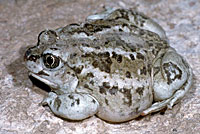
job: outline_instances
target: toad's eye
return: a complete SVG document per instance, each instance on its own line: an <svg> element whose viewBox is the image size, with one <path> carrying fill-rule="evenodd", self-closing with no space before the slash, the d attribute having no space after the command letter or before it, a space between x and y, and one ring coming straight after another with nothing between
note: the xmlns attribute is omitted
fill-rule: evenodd
<svg viewBox="0 0 200 134"><path fill-rule="evenodd" d="M44 55L43 56L43 61L45 66L50 69L53 69L59 66L60 62L60 58L57 57L51 54L46 54Z"/></svg>

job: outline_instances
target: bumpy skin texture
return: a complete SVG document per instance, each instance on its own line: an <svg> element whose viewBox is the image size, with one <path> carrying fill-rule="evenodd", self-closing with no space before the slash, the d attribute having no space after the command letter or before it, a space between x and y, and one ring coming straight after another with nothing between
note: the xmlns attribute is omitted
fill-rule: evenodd
<svg viewBox="0 0 200 134"><path fill-rule="evenodd" d="M153 112L161 110L167 106L170 108L182 98L191 86L192 82L192 71L187 63L174 49L169 46L164 30L159 25L149 18L142 14L131 10L121 9L110 9L98 14L89 16L85 23L73 24L54 30L46 30L40 33L37 45L28 49L25 54L26 67L30 70L30 75L50 86L52 90L47 98L43 101L44 106L46 103L51 109L53 113L64 118L72 120L82 120L95 114L102 119L111 122L122 122L130 120L142 115L146 115Z"/></svg>

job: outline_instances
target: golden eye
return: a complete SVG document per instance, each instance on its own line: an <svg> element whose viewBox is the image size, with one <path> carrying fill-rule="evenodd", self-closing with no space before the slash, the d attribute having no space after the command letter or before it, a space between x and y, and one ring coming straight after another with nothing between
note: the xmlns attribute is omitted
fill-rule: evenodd
<svg viewBox="0 0 200 134"><path fill-rule="evenodd" d="M48 68L53 69L59 66L60 60L59 58L51 54L45 54L44 56L43 54L43 59L44 65Z"/></svg>

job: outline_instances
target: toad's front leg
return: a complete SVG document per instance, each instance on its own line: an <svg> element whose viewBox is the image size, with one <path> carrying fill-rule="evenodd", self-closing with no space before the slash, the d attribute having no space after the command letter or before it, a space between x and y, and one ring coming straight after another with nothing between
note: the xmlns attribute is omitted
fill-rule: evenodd
<svg viewBox="0 0 200 134"><path fill-rule="evenodd" d="M99 105L98 101L95 98L88 94L84 93L68 93L60 95L58 95L52 92L50 92L48 97L47 98L43 100L42 104L44 105L48 105L54 114L60 117L71 120L82 120L91 116L92 116L97 113Z"/></svg>

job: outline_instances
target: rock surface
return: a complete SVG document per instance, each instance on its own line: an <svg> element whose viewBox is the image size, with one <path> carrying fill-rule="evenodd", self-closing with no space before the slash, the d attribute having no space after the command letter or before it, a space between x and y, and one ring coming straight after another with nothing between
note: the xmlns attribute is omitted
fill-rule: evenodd
<svg viewBox="0 0 200 134"><path fill-rule="evenodd" d="M197 0L153 0L125 0L127 1L113 0L108 1L106 0L86 0L82 1L72 0L71 1L59 0L0 0L0 87L0 134L87 134L161 134L198 134L200 129L200 44L200 2ZM45 29L54 29L74 22L83 21L89 15L102 10L104 6L113 7L132 8L142 12L156 21L165 29L171 45L174 48L187 59L193 69L194 77L194 83L191 89L181 102L174 106L172 110L167 110L164 112L159 112L152 115L140 118L121 124L110 124L95 117L90 118L80 122L71 122L63 120L55 116L46 108L39 105L46 93L46 92L35 86L31 82L28 77L28 73L24 65L23 56L26 48L37 44L37 37L40 32Z"/></svg>

